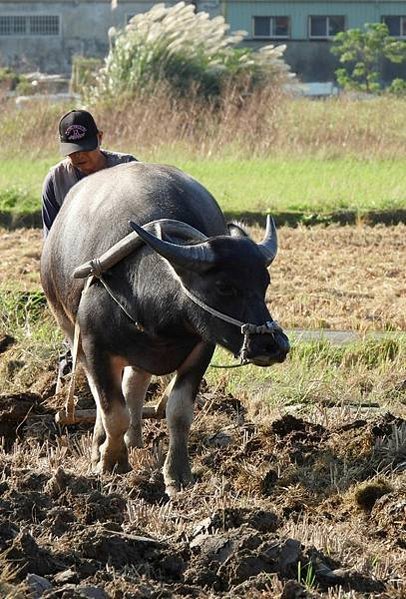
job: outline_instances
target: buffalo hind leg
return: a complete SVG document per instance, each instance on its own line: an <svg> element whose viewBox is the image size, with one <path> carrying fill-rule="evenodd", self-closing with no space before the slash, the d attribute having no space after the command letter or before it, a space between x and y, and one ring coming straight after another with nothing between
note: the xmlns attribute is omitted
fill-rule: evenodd
<svg viewBox="0 0 406 599"><path fill-rule="evenodd" d="M92 445L92 466L95 471L101 473L114 471L120 473L126 472L131 469L128 460L128 452L124 437L130 425L130 414L122 392L121 383L123 364L118 360L111 358L97 364L97 368L91 370L87 368L87 373L88 382L96 403L97 413Z"/></svg>
<svg viewBox="0 0 406 599"><path fill-rule="evenodd" d="M125 441L128 448L138 448L143 446L142 435L142 410L145 397L151 378L151 374L139 369L131 367L125 367L122 382L122 388L125 399L130 412L130 425L125 435Z"/></svg>
<svg viewBox="0 0 406 599"><path fill-rule="evenodd" d="M209 363L215 347L202 342L198 344L178 370L175 383L169 397L166 412L169 435L169 447L164 466L164 477L167 495L172 496L178 491L193 481L188 452L188 437L193 418L194 400L202 377Z"/></svg>

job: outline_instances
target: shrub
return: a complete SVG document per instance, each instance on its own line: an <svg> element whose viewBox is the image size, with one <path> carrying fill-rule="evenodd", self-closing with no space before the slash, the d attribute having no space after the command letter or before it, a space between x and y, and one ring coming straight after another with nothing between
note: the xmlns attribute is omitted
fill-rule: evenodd
<svg viewBox="0 0 406 599"><path fill-rule="evenodd" d="M27 79L24 75L20 75L19 78L18 83L15 89L16 93L19 95L34 95L37 89L33 83Z"/></svg>
<svg viewBox="0 0 406 599"><path fill-rule="evenodd" d="M95 85L98 72L102 66L102 61L98 58L86 57L79 55L74 55L72 62L72 71L70 84L70 88L73 93L80 93L83 88L89 87Z"/></svg>
<svg viewBox="0 0 406 599"><path fill-rule="evenodd" d="M15 72L10 69L6 67L0 67L0 89L7 91L14 90L19 80L19 76Z"/></svg>
<svg viewBox="0 0 406 599"><path fill-rule="evenodd" d="M406 96L406 79L397 78L392 81L392 82L387 91L397 96Z"/></svg>
<svg viewBox="0 0 406 599"><path fill-rule="evenodd" d="M229 27L221 16L210 19L206 12L194 12L194 6L180 2L168 8L163 4L157 4L150 11L134 16L124 30L109 30L110 48L104 68L100 71L96 86L87 95L93 98L115 97L119 95L133 95L140 90L153 90L157 83L167 82L174 94L187 96L191 91L204 98L218 97L230 84L240 86L243 92L260 85L276 84L288 77L288 68L282 58L285 47L264 46L258 53L246 48L236 48L247 33L242 31L227 33Z"/></svg>

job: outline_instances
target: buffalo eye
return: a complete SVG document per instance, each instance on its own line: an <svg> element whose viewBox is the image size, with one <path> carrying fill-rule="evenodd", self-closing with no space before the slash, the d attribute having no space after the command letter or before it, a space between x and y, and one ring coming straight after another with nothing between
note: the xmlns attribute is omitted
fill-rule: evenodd
<svg viewBox="0 0 406 599"><path fill-rule="evenodd" d="M222 296L233 297L238 295L238 291L233 285L220 281L219 281L215 283L217 293Z"/></svg>

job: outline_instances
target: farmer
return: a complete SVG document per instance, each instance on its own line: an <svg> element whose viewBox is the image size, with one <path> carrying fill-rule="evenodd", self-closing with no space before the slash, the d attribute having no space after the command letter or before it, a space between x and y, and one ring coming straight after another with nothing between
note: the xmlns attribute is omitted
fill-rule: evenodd
<svg viewBox="0 0 406 599"><path fill-rule="evenodd" d="M86 110L72 110L64 115L59 123L60 152L65 158L50 170L44 181L42 195L42 216L44 237L46 237L60 209L69 190L81 179L98 171L123 163L137 161L132 155L108 151L100 148L104 133L98 129L93 116ZM65 348L60 355L57 388L58 392L63 379L71 373L72 367L72 354L65 341Z"/></svg>
<svg viewBox="0 0 406 599"><path fill-rule="evenodd" d="M63 116L59 123L60 152L65 158L50 170L44 181L42 195L42 216L44 236L47 236L52 225L68 192L78 181L95 172L123 163L137 161L132 155L108 151L100 148L103 136L103 132L98 129L93 117L87 110L72 110Z"/></svg>

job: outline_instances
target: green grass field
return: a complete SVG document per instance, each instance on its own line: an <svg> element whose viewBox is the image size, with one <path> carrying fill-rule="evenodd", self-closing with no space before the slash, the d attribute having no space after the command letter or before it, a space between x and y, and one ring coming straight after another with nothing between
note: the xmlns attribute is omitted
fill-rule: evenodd
<svg viewBox="0 0 406 599"><path fill-rule="evenodd" d="M341 158L333 160L310 158L273 158L239 159L235 158L190 160L181 155L171 160L167 151L161 151L158 155L138 157L146 160L172 163L189 173L206 186L217 199L223 210L230 212L270 212L287 211L328 212L343 209L350 209L358 211L406 208L406 159L388 160L357 160L353 158ZM52 157L24 161L15 159L3 159L0 163L0 211L16 213L30 213L39 210L42 182L48 170L59 159L56 155Z"/></svg>
<svg viewBox="0 0 406 599"><path fill-rule="evenodd" d="M406 118L406 103L404 99L384 96L365 101L345 97L322 102L276 96L270 104L259 100L238 110L225 103L222 110L202 110L193 104L174 102L160 96L150 98L150 102L125 104L119 102L114 107L115 118L111 119L111 107L96 104L92 109L105 134L105 147L131 153L141 160L174 164L189 173L204 184L216 198L224 210L230 213L292 211L325 213L340 210L366 211L406 209ZM46 103L19 111L10 102L0 114L0 138L5 140L0 149L0 211L16 214L38 212L42 182L49 168L59 160L56 131L60 115L72 106L58 106Z"/></svg>

